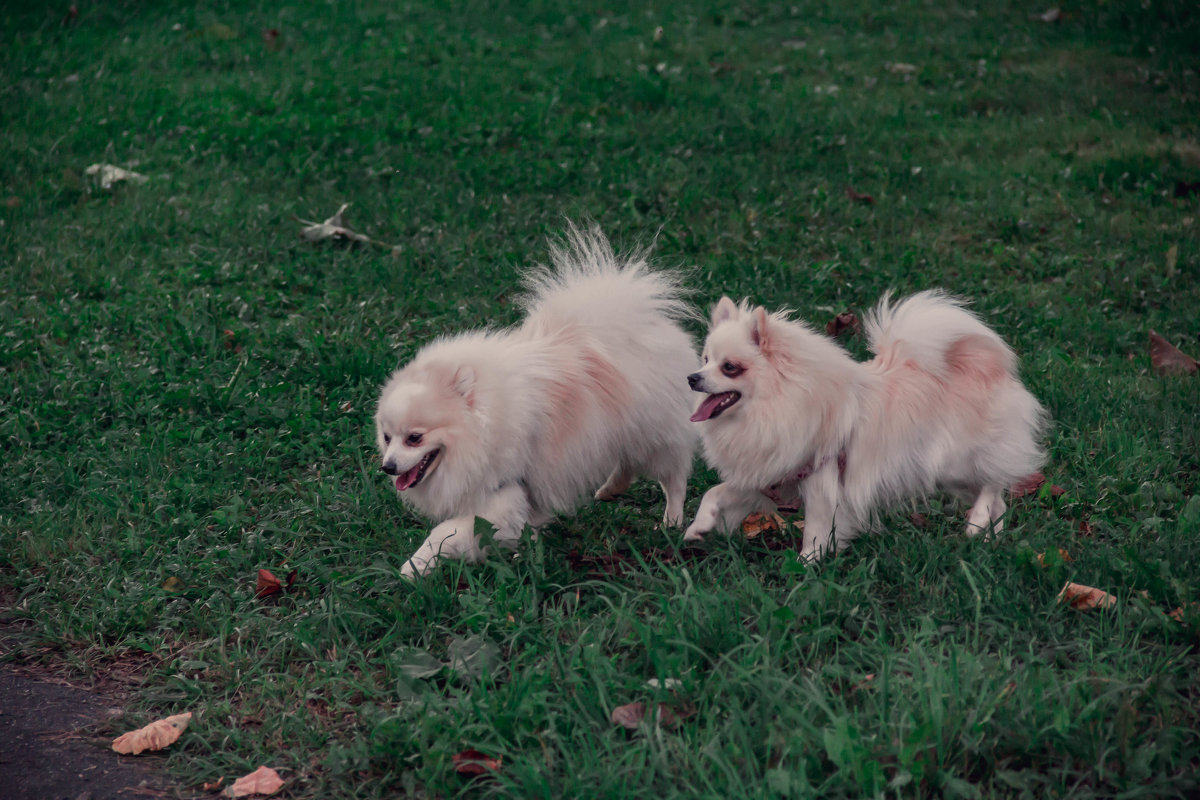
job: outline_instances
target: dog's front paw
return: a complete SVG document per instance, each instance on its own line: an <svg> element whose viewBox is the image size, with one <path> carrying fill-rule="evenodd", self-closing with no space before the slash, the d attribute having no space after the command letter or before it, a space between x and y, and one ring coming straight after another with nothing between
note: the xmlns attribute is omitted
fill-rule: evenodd
<svg viewBox="0 0 1200 800"><path fill-rule="evenodd" d="M409 581L415 581L418 577L422 577L426 575L432 570L436 563L436 559L427 560L414 556L403 564L400 573L403 578Z"/></svg>
<svg viewBox="0 0 1200 800"><path fill-rule="evenodd" d="M685 542L692 543L702 542L709 530L701 529L695 522L686 529L683 538Z"/></svg>

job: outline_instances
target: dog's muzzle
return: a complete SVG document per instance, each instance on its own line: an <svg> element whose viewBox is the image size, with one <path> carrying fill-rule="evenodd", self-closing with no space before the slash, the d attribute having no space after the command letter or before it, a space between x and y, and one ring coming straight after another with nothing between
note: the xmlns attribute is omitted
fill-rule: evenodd
<svg viewBox="0 0 1200 800"><path fill-rule="evenodd" d="M687 375L687 380L690 388L694 391L706 391L702 388L703 382L703 376L698 372Z"/></svg>

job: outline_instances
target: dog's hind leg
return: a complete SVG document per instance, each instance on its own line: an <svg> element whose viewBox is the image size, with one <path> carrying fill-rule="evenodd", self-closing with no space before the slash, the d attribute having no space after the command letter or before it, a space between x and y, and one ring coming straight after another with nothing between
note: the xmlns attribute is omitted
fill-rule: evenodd
<svg viewBox="0 0 1200 800"><path fill-rule="evenodd" d="M1004 526L1003 517L1007 507L1002 497L1001 488L994 486L983 487L969 513L966 529L968 535L973 536L990 531L997 533L1002 531Z"/></svg>
<svg viewBox="0 0 1200 800"><path fill-rule="evenodd" d="M612 472L604 484L595 492L595 499L599 501L610 501L614 500L628 489L635 477L632 471L621 465Z"/></svg>
<svg viewBox="0 0 1200 800"><path fill-rule="evenodd" d="M680 527L684 520L684 506L687 481L690 474L694 455L690 447L685 450L681 449L674 452L664 453L657 463L650 465L647 471L651 477L658 481L663 490L665 500L664 525L671 527Z"/></svg>

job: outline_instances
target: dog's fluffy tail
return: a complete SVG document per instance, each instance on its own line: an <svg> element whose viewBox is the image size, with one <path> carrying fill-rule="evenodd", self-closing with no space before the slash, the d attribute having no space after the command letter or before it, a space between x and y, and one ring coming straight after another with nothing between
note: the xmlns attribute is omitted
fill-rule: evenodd
<svg viewBox="0 0 1200 800"><path fill-rule="evenodd" d="M551 264L533 269L523 278L528 292L521 302L531 316L535 314L544 320L611 326L614 320L656 317L678 320L692 313L683 299L685 294L679 274L671 271L650 269L644 249L618 256L595 223L583 229L569 222L564 236L550 243Z"/></svg>
<svg viewBox="0 0 1200 800"><path fill-rule="evenodd" d="M889 292L866 318L865 327L870 349L885 368L909 363L935 375L942 375L950 371L976 372L992 378L1015 375L1016 356L999 336L963 305L964 301L939 290L926 290L894 303Z"/></svg>

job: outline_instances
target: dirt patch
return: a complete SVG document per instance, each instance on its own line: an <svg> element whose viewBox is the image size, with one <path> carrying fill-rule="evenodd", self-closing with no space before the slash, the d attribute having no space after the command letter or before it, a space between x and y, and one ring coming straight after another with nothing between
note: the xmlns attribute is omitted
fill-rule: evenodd
<svg viewBox="0 0 1200 800"><path fill-rule="evenodd" d="M0 663L0 797L4 800L117 800L179 796L161 772L162 756L123 757L111 751L111 723L123 715L126 696L123 684L133 683L134 668L116 671L125 680L109 681L87 688L72 683L65 666L56 668L52 663ZM0 657L14 658L19 653L20 626L0 613Z"/></svg>
<svg viewBox="0 0 1200 800"><path fill-rule="evenodd" d="M0 754L0 797L10 800L113 800L128 798L167 797L175 795L157 769L162 757L121 757L110 750L111 738L97 736L93 729L122 715L122 707L111 705L111 699L81 688L46 682L16 674L8 665L0 665Z"/></svg>

